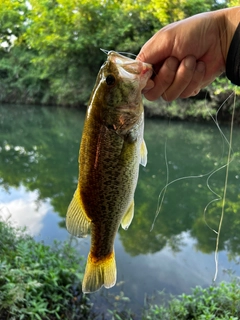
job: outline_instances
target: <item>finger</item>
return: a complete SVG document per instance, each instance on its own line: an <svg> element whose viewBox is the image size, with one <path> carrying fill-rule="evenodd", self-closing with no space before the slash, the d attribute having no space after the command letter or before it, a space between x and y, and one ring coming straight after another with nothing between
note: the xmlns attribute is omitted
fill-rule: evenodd
<svg viewBox="0 0 240 320"><path fill-rule="evenodd" d="M150 78L147 82L146 86L145 86L142 91L143 95L144 93L149 91L150 90L154 87L154 81L151 79Z"/></svg>
<svg viewBox="0 0 240 320"><path fill-rule="evenodd" d="M202 82L205 74L205 63L202 61L198 61L196 66L195 71L192 78L190 82L186 88L180 95L179 97L184 98L185 98L196 95L200 90L202 86Z"/></svg>
<svg viewBox="0 0 240 320"><path fill-rule="evenodd" d="M195 71L196 65L196 58L193 56L187 56L187 57L183 59L178 69L174 80L171 86L164 92L162 96L164 100L169 101L171 101L179 97L181 94L187 87L191 81Z"/></svg>
<svg viewBox="0 0 240 320"><path fill-rule="evenodd" d="M166 58L170 57L174 40L174 38L169 36L168 33L164 32L166 28L163 28L156 33L144 44L136 58L138 60L152 64L155 64L159 62L163 62Z"/></svg>
<svg viewBox="0 0 240 320"><path fill-rule="evenodd" d="M177 58L173 57L168 57L165 61L159 71L155 76L153 80L154 82L154 87L150 90L146 92L145 91L145 96L148 100L152 101L155 100L161 96L169 87L173 83L179 64L179 62Z"/></svg>
<svg viewBox="0 0 240 320"><path fill-rule="evenodd" d="M206 87L213 82L216 78L217 77L221 75L222 73L222 72L220 69L218 72L212 73L211 72L207 74L207 70L206 69L205 76L201 85L201 88L205 88Z"/></svg>

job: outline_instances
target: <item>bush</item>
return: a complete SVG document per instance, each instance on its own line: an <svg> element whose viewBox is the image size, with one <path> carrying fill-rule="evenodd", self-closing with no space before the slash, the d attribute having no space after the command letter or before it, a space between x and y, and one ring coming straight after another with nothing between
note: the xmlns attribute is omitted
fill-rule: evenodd
<svg viewBox="0 0 240 320"><path fill-rule="evenodd" d="M148 309L144 311L143 320L155 320L159 319L164 320L178 320L176 319L185 320L189 319L196 320L217 320L222 319L235 320L240 319L240 280L236 278L230 283L221 282L219 286L213 285L205 289L198 286L194 289L191 295L182 294L178 298L172 297L168 305L149 305Z"/></svg>
<svg viewBox="0 0 240 320"><path fill-rule="evenodd" d="M82 258L77 258L77 252L67 243L61 244L57 242L51 247L36 242L28 235L19 229L15 229L10 225L0 221L0 319L69 319L82 318L87 319L89 314L90 306L86 297L82 294L81 287L81 282L83 275L83 263Z"/></svg>

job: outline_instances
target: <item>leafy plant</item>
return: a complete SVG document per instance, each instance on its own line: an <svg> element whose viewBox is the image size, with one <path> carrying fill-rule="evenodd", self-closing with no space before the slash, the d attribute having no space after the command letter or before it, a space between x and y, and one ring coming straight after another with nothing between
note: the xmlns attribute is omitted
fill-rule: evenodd
<svg viewBox="0 0 240 320"><path fill-rule="evenodd" d="M76 251L67 243L61 244L57 242L51 247L36 242L28 235L19 229L15 229L10 225L0 221L0 233L1 237L0 244L0 318L9 319L59 319L63 318L72 319L77 316L88 317L90 306L87 299L81 292L81 282L83 274L83 262L82 258L78 258Z"/></svg>
<svg viewBox="0 0 240 320"><path fill-rule="evenodd" d="M144 43L159 29L169 23L201 12L218 9L227 5L227 1L208 0L204 1L196 0L186 1L168 0L112 1L87 0L83 1L67 0L31 0L27 1L13 0L2 0L0 4L0 38L1 42L0 49L0 102L35 104L51 104L76 106L86 104L88 100L95 81L98 70L105 59L104 54L100 52L100 48L118 51L125 51L137 54Z"/></svg>
<svg viewBox="0 0 240 320"><path fill-rule="evenodd" d="M147 309L144 311L143 320L161 320L185 320L190 319L195 320L209 320L211 319L218 320L222 319L235 320L239 319L240 315L240 303L239 299L240 293L240 282L238 278L234 278L232 282L228 283L222 282L217 286L213 285L207 288L203 288L198 286L194 289L192 294L190 295L183 294L177 297L172 297L168 305L149 305Z"/></svg>

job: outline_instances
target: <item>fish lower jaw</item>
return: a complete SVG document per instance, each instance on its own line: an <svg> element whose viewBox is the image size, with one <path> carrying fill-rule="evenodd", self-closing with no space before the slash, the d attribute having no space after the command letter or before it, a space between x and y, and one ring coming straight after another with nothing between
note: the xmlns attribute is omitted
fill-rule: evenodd
<svg viewBox="0 0 240 320"><path fill-rule="evenodd" d="M145 87L147 82L151 77L153 73L153 70L151 65L147 66L149 65L144 64L143 71L142 69L141 75L140 88L141 90Z"/></svg>

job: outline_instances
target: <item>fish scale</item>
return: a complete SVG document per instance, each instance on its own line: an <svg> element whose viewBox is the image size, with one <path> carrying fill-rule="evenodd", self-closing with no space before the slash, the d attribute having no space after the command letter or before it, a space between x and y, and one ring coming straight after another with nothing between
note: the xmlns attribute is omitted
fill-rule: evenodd
<svg viewBox="0 0 240 320"><path fill-rule="evenodd" d="M147 157L147 152L143 136L144 118L141 91L152 74L152 69L151 65L125 57L111 50L106 61L100 70L89 103L81 141L79 159L79 176L78 185L67 211L66 223L68 231L76 236L85 236L91 227L91 245L83 280L82 289L85 293L94 292L103 286L109 288L115 285L117 275L114 248L114 240L121 223L124 230L128 228L133 218L134 210L134 194L138 178L139 164L146 165Z"/></svg>

